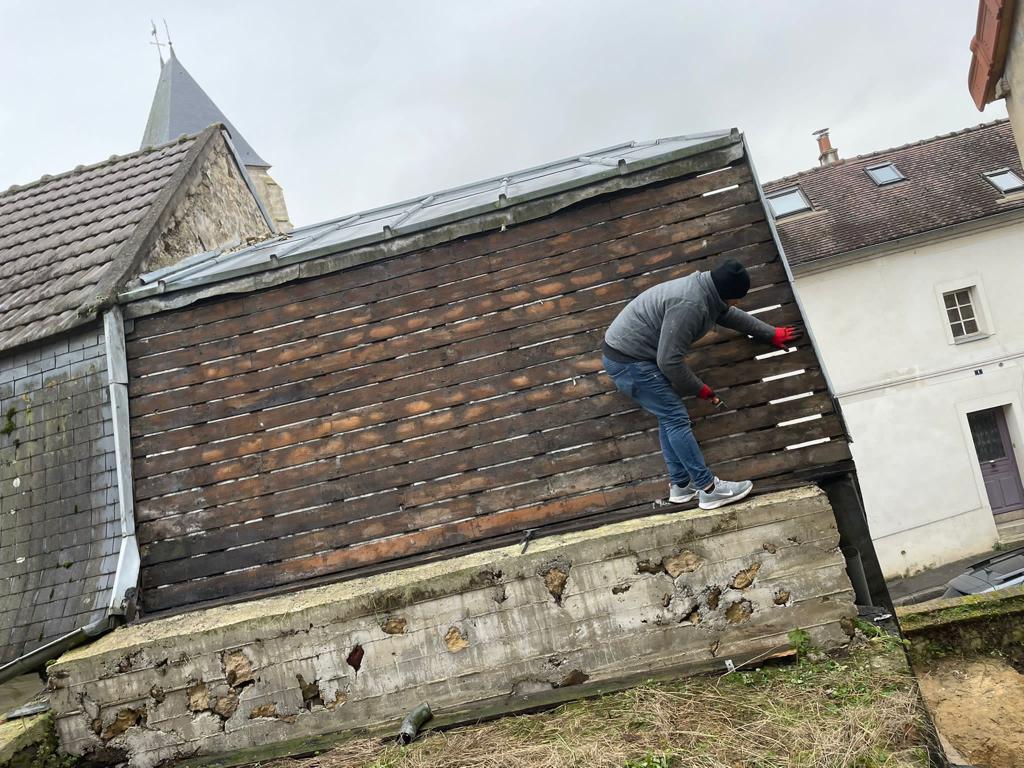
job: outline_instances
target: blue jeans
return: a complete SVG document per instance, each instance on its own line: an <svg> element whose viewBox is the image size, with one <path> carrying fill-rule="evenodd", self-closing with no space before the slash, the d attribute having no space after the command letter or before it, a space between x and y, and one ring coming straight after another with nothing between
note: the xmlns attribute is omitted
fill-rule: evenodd
<svg viewBox="0 0 1024 768"><path fill-rule="evenodd" d="M661 447L672 485L686 486L691 480L697 488L707 488L714 480L714 475L708 470L699 446L693 434L687 410L667 379L654 362L640 362L622 363L603 356L604 369L612 379L617 389L631 398L658 419Z"/></svg>

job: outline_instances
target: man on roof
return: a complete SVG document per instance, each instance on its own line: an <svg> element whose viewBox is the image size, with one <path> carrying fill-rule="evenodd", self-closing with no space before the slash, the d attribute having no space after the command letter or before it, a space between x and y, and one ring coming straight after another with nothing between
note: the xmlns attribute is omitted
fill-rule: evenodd
<svg viewBox="0 0 1024 768"><path fill-rule="evenodd" d="M711 510L744 499L753 489L752 481L726 481L715 476L706 465L681 397L694 395L722 408L722 401L686 364L685 357L695 343L717 324L783 349L803 335L794 327L772 327L734 306L749 291L750 279L746 269L735 259L726 259L710 271L696 273L650 287L627 304L611 324L604 337L603 366L617 388L658 419L661 446L670 481L669 502L683 504L697 498L701 509Z"/></svg>

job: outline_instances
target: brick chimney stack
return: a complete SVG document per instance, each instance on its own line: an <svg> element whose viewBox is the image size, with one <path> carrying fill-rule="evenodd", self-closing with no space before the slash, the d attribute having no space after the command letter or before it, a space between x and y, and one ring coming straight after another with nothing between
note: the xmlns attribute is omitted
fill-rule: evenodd
<svg viewBox="0 0 1024 768"><path fill-rule="evenodd" d="M819 149L819 165L824 166L833 163L838 162L839 158L838 154L838 150L832 147L829 136L829 128L824 128L813 133L817 140Z"/></svg>

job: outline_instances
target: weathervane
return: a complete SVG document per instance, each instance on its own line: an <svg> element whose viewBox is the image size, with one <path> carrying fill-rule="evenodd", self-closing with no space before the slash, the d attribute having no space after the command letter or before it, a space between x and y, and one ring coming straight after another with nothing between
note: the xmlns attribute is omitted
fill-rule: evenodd
<svg viewBox="0 0 1024 768"><path fill-rule="evenodd" d="M149 44L157 46L158 56L162 66L164 62L162 51L163 46L167 46L173 56L173 47L166 19L162 19L165 29L165 33L167 42L163 43L159 39L158 31L154 21L151 19L151 35L154 41Z"/></svg>

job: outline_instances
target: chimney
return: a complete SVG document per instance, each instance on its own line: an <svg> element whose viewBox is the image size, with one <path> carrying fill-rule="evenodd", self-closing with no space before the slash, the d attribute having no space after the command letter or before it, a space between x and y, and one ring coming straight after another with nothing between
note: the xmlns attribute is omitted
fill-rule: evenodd
<svg viewBox="0 0 1024 768"><path fill-rule="evenodd" d="M819 151L819 165L824 166L839 161L838 150L832 147L829 136L829 128L825 128L812 133L817 139Z"/></svg>

